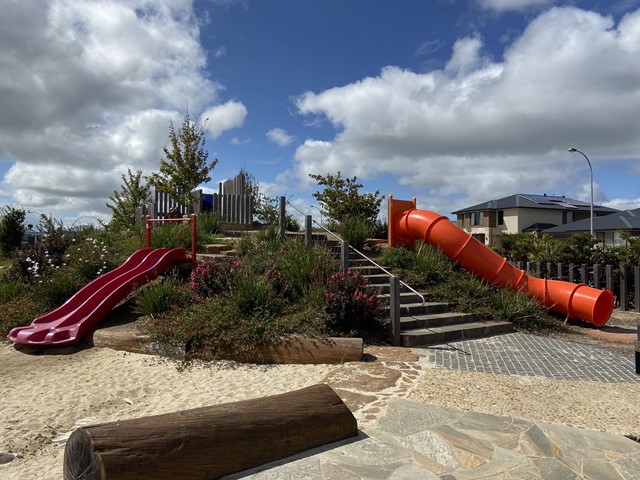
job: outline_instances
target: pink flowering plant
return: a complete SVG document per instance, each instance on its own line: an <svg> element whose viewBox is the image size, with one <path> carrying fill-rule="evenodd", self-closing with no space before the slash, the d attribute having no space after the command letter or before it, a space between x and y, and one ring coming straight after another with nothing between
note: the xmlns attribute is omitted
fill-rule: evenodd
<svg viewBox="0 0 640 480"><path fill-rule="evenodd" d="M324 296L326 312L329 316L328 325L332 330L343 333L358 331L372 327L382 312L381 305L375 294L370 291L367 279L358 272L349 269L346 276L341 272L332 275L328 281Z"/></svg>
<svg viewBox="0 0 640 480"><path fill-rule="evenodd" d="M198 301L216 294L227 292L231 289L234 282L234 278L240 266L240 262L236 259L213 259L198 264L191 274L191 288L193 300Z"/></svg>

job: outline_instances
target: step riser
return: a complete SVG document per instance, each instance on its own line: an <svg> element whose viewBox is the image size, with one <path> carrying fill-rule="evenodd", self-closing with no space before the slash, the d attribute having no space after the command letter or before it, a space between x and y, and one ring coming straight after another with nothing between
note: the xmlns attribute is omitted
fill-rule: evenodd
<svg viewBox="0 0 640 480"><path fill-rule="evenodd" d="M444 313L448 311L448 306L445 304L441 304L429 305L431 304L405 306L401 304L400 307L400 317L406 317L428 315L433 314ZM387 304L383 309L383 317L389 317L390 308Z"/></svg>
<svg viewBox="0 0 640 480"><path fill-rule="evenodd" d="M471 323L477 320L475 314L465 314L463 315L441 316L424 319L416 318L401 318L401 330L406 331L414 329L432 328L453 325L463 325L467 323Z"/></svg>
<svg viewBox="0 0 640 480"><path fill-rule="evenodd" d="M408 335L401 333L401 342L403 347L414 347L430 345L471 338L478 338L513 331L513 327L511 324L505 325L489 325L467 329L463 329L445 332L438 332L415 335Z"/></svg>

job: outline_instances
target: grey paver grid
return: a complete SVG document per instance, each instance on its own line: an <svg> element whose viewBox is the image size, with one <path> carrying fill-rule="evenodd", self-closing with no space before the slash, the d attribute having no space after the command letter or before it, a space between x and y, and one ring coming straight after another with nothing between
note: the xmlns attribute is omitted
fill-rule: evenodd
<svg viewBox="0 0 640 480"><path fill-rule="evenodd" d="M635 373L635 364L632 360L602 349L582 344L517 332L489 337L456 341L443 344L414 348L415 351L426 358L430 366L437 368L518 376L541 376L554 379L579 380L619 383L640 383L640 375Z"/></svg>

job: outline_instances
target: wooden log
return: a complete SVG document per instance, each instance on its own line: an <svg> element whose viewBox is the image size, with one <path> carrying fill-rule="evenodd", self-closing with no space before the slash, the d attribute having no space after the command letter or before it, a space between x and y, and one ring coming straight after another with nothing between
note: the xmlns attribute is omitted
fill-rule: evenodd
<svg viewBox="0 0 640 480"><path fill-rule="evenodd" d="M279 342L270 345L258 347L254 350L241 353L231 353L227 355L221 355L223 359L233 360L241 362L264 364L341 364L346 362L361 361L363 354L363 340L359 338L331 338L324 340L318 340L301 336L290 336Z"/></svg>
<svg viewBox="0 0 640 480"><path fill-rule="evenodd" d="M300 390L257 399L224 404L135 419L119 421L81 428L74 431L67 441L64 456L64 480L127 479L213 479L258 466L320 446L357 435L357 423L349 409L328 385L320 384Z"/></svg>

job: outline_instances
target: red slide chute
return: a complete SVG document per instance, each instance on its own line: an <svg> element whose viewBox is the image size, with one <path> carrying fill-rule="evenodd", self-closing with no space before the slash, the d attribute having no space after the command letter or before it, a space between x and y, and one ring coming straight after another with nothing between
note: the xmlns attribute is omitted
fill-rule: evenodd
<svg viewBox="0 0 640 480"><path fill-rule="evenodd" d="M97 278L82 288L61 306L45 315L36 319L28 326L13 328L7 338L16 343L30 345L65 345L77 343L88 331L99 323L105 315L134 289L156 278L175 262L186 260L186 252L183 248L170 249L164 248L158 249L144 248L135 252L119 267Z"/></svg>

